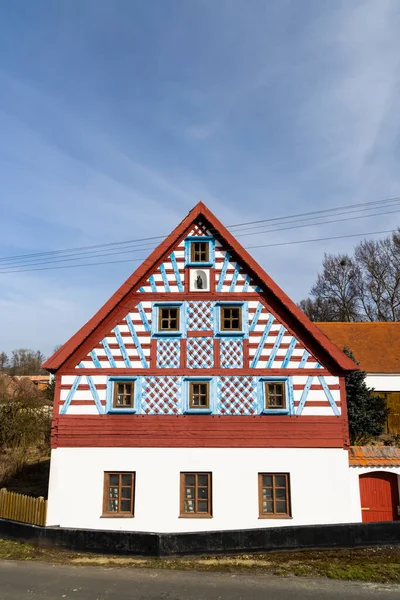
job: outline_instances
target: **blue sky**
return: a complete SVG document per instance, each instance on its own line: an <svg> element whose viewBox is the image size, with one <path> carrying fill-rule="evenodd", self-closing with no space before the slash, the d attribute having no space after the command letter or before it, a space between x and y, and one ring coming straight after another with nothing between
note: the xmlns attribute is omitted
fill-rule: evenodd
<svg viewBox="0 0 400 600"><path fill-rule="evenodd" d="M109 242L168 233L201 198L225 224L229 224L400 196L399 144L400 8L399 0L273 0L78 0L7 0L0 5L0 257ZM137 262L83 268L0 274L0 351L29 346L49 354L55 345L63 342L94 313L137 266ZM315 278L324 252L351 251L358 238L253 250L253 255L295 301L306 295ZM399 223L398 214L239 238L243 244L278 242L387 229Z"/></svg>

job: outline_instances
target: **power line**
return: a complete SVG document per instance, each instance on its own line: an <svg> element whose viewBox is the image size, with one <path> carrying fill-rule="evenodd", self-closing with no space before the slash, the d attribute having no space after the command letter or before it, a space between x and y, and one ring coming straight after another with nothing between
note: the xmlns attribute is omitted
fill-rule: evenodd
<svg viewBox="0 0 400 600"><path fill-rule="evenodd" d="M25 259L24 263L20 261L12 263L0 265L0 273L12 272L11 269L37 266L81 260L88 258L99 258L118 255L150 250L154 248L153 243L150 247L146 244L141 247L118 246L118 248L114 248L104 253L102 249L89 251L76 254L72 254L66 257L64 255L53 257L43 257L43 259L35 262L34 258ZM308 223L300 225L294 225L287 227L265 229L261 231L251 232L253 231L243 231L235 236L238 237L253 235L257 235L302 228L341 222L395 213L400 212L400 206L399 209L394 211L388 211L363 215L359 215L342 219L333 219L316 223ZM360 211L347 211L351 213ZM309 218L298 220L309 220ZM338 213L339 215L348 213Z"/></svg>
<svg viewBox="0 0 400 600"><path fill-rule="evenodd" d="M17 268L29 267L81 260L88 258L93 258L93 259L118 255L133 253L144 250L152 250L154 246L149 247L145 247L122 249L116 248L105 253L101 251L91 251L91 253L83 253L76 256L72 255L68 257L57 257L40 260L36 262L31 262L33 259L28 262L18 264L18 263L2 265L0 273L15 272L14 269ZM400 212L400 208L395 211L388 211L377 213L348 217L341 219L336 219L315 223L296 225L254 232L245 232L237 234L237 237L252 235L258 235L267 233L271 233L319 225L336 223L377 216L396 213ZM85 263L85 267L89 264L97 264L95 263ZM89 257L87 254L91 254Z"/></svg>
<svg viewBox="0 0 400 600"><path fill-rule="evenodd" d="M362 207L366 210L378 209L382 204L389 208L391 203L396 203L400 201L400 196L386 199L361 203L346 205L329 209L325 209L318 211L314 211L248 222L228 226L228 229L234 229L245 226L262 223L279 223L279 221L287 221L287 219L298 219L300 217L310 217L304 220L309 220L322 217L330 213L334 213L340 210L345 210L343 214L362 211L362 208L352 211L346 210L352 208ZM139 243L165 239L166 235L161 235L118 242L113 242L88 246L84 246L61 250L55 250L0 258L0 263L12 262L13 261L19 262L31 259L33 260L39 257L50 257L54 255L61 255L75 252L88 254L92 251L109 248L126 246ZM238 236L244 234L242 231L235 234ZM314 223L317 225L322 223Z"/></svg>
<svg viewBox="0 0 400 600"><path fill-rule="evenodd" d="M365 236L370 235L391 233L395 230L383 230L379 231L367 232L355 234L351 234L339 236L316 238L305 240L300 240L288 242L282 242L270 244L265 244L249 246L245 249L252 249L288 245L295 245L305 243L310 243L323 241ZM95 266L111 264L139 262L147 260L148 256L146 259L142 258L118 260L119 261L110 261L94 263L89 263L74 265L68 265L49 267L42 267L31 269L21 269L9 271L0 271L0 274L50 270L73 268L88 266ZM229 250L232 248L223 248Z"/></svg>

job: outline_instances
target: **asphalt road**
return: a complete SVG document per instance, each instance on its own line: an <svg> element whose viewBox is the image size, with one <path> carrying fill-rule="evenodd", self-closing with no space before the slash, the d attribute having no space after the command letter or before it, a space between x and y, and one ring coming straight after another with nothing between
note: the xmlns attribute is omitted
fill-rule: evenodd
<svg viewBox="0 0 400 600"><path fill-rule="evenodd" d="M210 573L170 571L147 569L76 567L13 561L0 561L0 600L22 600L34 598L88 600L295 600L381 600L400 600L400 586L319 580L311 580L303 578L288 578Z"/></svg>

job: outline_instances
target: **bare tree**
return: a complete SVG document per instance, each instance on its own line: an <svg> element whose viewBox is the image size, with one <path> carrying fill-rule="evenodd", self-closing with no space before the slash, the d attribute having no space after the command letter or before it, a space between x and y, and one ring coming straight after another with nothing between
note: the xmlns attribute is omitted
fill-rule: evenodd
<svg viewBox="0 0 400 600"><path fill-rule="evenodd" d="M40 368L46 357L39 351L35 351L28 349L22 348L17 350L13 350L11 354L10 365L8 371L10 375L37 375L47 373Z"/></svg>
<svg viewBox="0 0 400 600"><path fill-rule="evenodd" d="M9 361L8 356L6 352L2 351L1 353L0 351L0 372L5 372L7 369L9 365Z"/></svg>
<svg viewBox="0 0 400 600"><path fill-rule="evenodd" d="M354 252L354 257L340 254L336 255L325 254L322 272L317 277L316 283L311 290L311 298L300 301L300 306L311 320L344 321L400 321L400 229L391 236L380 240L366 240L357 245Z"/></svg>

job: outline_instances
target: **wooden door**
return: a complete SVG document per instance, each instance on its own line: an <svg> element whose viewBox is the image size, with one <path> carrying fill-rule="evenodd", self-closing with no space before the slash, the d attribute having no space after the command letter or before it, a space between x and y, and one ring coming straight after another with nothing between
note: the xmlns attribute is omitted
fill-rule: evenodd
<svg viewBox="0 0 400 600"><path fill-rule="evenodd" d="M392 473L373 472L359 476L362 514L362 522L389 521L399 519L398 509L399 503L399 492L397 475Z"/></svg>

